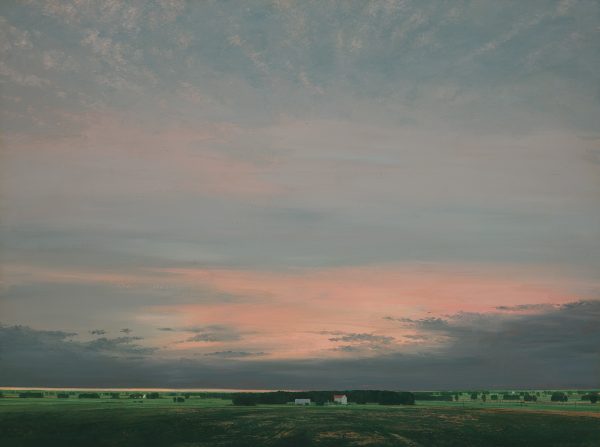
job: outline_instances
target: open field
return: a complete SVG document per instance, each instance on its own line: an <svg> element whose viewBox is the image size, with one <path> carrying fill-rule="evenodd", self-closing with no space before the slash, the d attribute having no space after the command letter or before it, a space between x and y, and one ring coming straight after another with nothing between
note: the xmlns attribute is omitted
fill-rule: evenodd
<svg viewBox="0 0 600 447"><path fill-rule="evenodd" d="M9 399L0 399L0 446L170 446L186 447L199 446L477 446L597 446L600 438L600 406L582 403L577 405L541 403L537 404L497 403L428 402L410 406L351 405L346 407L297 407L285 405L262 405L251 407L235 407L226 399L190 399L177 404L168 398L150 400L120 399Z"/></svg>

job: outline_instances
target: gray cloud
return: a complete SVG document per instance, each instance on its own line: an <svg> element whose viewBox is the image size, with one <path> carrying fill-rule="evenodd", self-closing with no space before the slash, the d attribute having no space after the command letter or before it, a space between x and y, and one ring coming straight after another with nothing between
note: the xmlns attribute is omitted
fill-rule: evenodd
<svg viewBox="0 0 600 447"><path fill-rule="evenodd" d="M356 342L363 343L361 342L388 344L394 341L394 337L377 335L372 334L368 333L349 333L335 337L329 338L330 341L339 342Z"/></svg>
<svg viewBox="0 0 600 447"><path fill-rule="evenodd" d="M526 311L533 311L548 310L559 306L551 304L545 303L538 303L536 304L524 304L509 306L497 306L496 308L497 310L513 312Z"/></svg>
<svg viewBox="0 0 600 447"><path fill-rule="evenodd" d="M88 332L92 335L104 335L108 332L106 330L100 329L93 329L95 330L91 330Z"/></svg>
<svg viewBox="0 0 600 447"><path fill-rule="evenodd" d="M180 328L175 330L181 332L192 332L194 335L176 343L189 342L220 342L241 340L242 334L235 328L228 326L215 324L213 325Z"/></svg>
<svg viewBox="0 0 600 447"><path fill-rule="evenodd" d="M87 350L104 352L109 354L130 355L147 355L155 352L157 348L147 347L143 347L133 342L144 340L143 337L128 337L107 338L103 337L86 343L82 343L82 348Z"/></svg>
<svg viewBox="0 0 600 447"><path fill-rule="evenodd" d="M259 352L237 351L228 350L226 351L218 351L202 354L205 356L225 358L235 358L254 357L258 357L266 355L266 353L261 351Z"/></svg>

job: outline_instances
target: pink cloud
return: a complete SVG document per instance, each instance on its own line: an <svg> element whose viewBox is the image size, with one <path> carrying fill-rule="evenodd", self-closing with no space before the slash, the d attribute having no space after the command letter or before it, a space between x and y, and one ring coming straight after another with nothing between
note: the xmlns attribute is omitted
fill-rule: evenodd
<svg viewBox="0 0 600 447"><path fill-rule="evenodd" d="M121 120L116 114L89 114L83 117L65 116L69 120L75 118L83 128L78 135L47 138L19 135L10 135L10 150L5 154L15 173L24 172L39 179L32 185L38 185L44 175L37 175L37 171L62 173L61 181L51 184L50 188L63 188L53 192L62 197L71 197L79 194L96 197L133 195L137 197L148 195L156 196L189 193L194 195L244 199L268 198L281 193L283 189L268 179L270 166L244 158L236 156L224 149L224 145L243 136L244 130L230 123L198 123L193 126L156 128L149 124ZM17 194L24 194L21 175L7 178L7 187ZM85 189L74 189L68 186L81 184L84 177ZM32 192L44 194L50 190L46 188L38 192L39 186Z"/></svg>
<svg viewBox="0 0 600 447"><path fill-rule="evenodd" d="M517 270L503 269L494 272L481 269L436 267L422 269L406 266L373 266L279 272L207 269L168 269L164 271L185 282L201 284L226 293L249 297L249 301L236 302L161 306L147 309L146 316L161 315L187 326L219 323L228 325L248 334L235 347L258 346L275 357L293 357L345 355L331 351L336 345L320 332L324 331L394 337L394 341L386 349L401 349L416 342L403 336L419 335L415 330L385 318L389 316L414 319L455 314L459 312L498 312L497 305L516 306L524 304L558 304L576 300L574 289L576 282L565 278L547 276L533 268ZM179 344L175 349L203 348L207 343Z"/></svg>

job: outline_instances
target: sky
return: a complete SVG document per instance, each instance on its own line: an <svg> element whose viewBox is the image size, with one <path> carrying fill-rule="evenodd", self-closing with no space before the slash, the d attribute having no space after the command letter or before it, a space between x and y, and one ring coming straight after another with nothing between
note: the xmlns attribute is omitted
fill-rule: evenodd
<svg viewBox="0 0 600 447"><path fill-rule="evenodd" d="M176 387L255 389L431 389L600 387L600 2L580 0L510 2L402 0L346 1L8 0L0 3L0 365L1 386Z"/></svg>

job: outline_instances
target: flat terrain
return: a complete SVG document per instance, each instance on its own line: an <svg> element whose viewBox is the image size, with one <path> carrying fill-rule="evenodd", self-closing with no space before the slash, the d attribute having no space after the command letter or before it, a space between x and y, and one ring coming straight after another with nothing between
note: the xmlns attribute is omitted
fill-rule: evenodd
<svg viewBox="0 0 600 447"><path fill-rule="evenodd" d="M413 406L388 407L376 405L354 405L346 407L316 407L272 406L238 407L223 399L193 399L177 404L168 399L136 401L129 399L0 399L0 443L3 447L20 446L120 446L174 446L181 447L204 446L493 446L600 446L600 405L530 406L509 405L502 408L498 405L468 405L430 402Z"/></svg>

